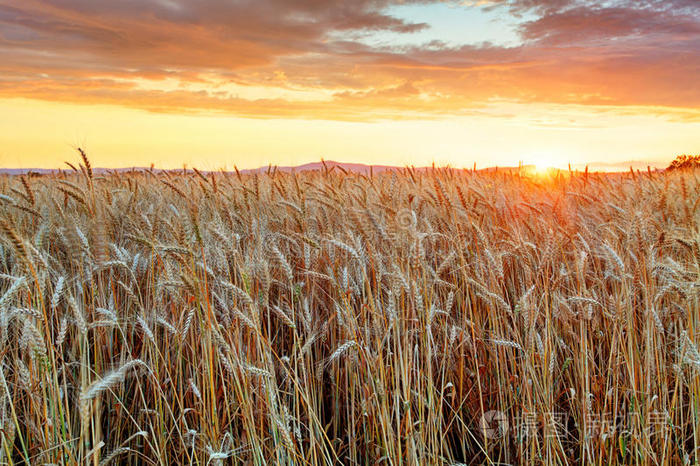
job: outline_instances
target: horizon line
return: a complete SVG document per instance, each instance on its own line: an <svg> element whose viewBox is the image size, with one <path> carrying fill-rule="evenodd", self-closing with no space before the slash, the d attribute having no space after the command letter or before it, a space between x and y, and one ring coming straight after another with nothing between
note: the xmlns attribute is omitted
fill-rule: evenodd
<svg viewBox="0 0 700 466"><path fill-rule="evenodd" d="M289 172L298 171L309 171L323 169L325 165L333 167L339 166L349 171L360 172L374 170L386 171L391 170L399 170L409 168L417 170L447 169L477 171L502 169L507 170L540 168L564 171L577 171L586 169L611 173L626 172L630 170L651 169L656 171L665 169L665 166L659 166L659 163L640 160L635 160L617 163L609 162L569 163L566 167L558 166L551 166L539 167L534 163L520 163L516 165L485 165L479 166L475 161L471 167L467 166L460 167L448 164L442 165L435 163L420 166L410 165L373 164L355 162L344 162L322 159L316 162L309 162L297 165L275 165L271 164L263 165L254 168L238 169L235 164L233 170L223 167L216 169L202 169L186 164L179 168L159 168L152 164L148 166L92 167L93 171L102 173L109 172L147 171L170 172L188 172L215 173L219 172L228 173L259 173L273 170ZM13 175L34 174L43 175L75 170L71 166L61 168L24 167L10 168L0 168L0 175Z"/></svg>

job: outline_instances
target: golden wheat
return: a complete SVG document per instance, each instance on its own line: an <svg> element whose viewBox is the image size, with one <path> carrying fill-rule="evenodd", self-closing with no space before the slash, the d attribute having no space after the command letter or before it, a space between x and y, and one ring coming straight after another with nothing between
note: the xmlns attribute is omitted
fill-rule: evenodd
<svg viewBox="0 0 700 466"><path fill-rule="evenodd" d="M265 174L136 171L95 174L83 150L80 170L41 177L0 177L0 409L1 463L192 464L504 464L675 464L700 462L700 251L698 219L700 184L694 173L605 174L565 172L545 177L514 172L404 169L366 175L331 169L294 174L270 170Z"/></svg>

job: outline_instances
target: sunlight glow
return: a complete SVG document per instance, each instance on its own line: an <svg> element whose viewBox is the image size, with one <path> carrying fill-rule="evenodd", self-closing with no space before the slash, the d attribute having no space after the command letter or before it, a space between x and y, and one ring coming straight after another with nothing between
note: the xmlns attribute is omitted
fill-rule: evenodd
<svg viewBox="0 0 700 466"><path fill-rule="evenodd" d="M561 161L558 160L556 156L548 154L539 154L531 157L530 162L534 168L535 173L540 174L545 174L550 171L553 170L561 169Z"/></svg>

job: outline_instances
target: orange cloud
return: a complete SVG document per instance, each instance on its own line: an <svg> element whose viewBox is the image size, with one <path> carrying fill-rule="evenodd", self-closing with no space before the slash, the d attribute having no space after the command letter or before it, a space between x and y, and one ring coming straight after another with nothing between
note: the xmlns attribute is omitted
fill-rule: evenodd
<svg viewBox="0 0 700 466"><path fill-rule="evenodd" d="M180 0L122 0L118 2L97 2L90 0L25 0L21 3L0 0L0 97L21 97L58 101L114 104L162 112L218 112L246 116L364 120L376 118L400 119L450 114L462 115L480 111L494 101L589 105L614 109L646 107L669 117L696 120L700 106L700 5L692 0L597 2L566 0L491 1L483 8L498 8L520 20L521 44L509 47L490 44L447 45L435 42L420 46L384 47L368 45L350 34L355 31L412 33L430 27L421 21L412 22L387 15L391 0L359 0L350 4L341 0L206 0L195 2ZM267 88L275 98L259 98L257 88Z"/></svg>

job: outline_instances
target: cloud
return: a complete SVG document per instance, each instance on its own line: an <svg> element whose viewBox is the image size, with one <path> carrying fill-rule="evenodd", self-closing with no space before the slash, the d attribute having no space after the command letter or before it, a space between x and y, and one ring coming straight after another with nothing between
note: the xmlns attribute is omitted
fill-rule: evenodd
<svg viewBox="0 0 700 466"><path fill-rule="evenodd" d="M700 4L693 0L643 0L587 2L574 0L497 0L459 7L495 9L518 20L522 43L511 47L477 44L446 45L437 41L420 46L371 46L358 40L356 33L377 34L388 31L406 34L429 30L431 25L388 15L390 6L406 1L358 0L351 3L341 0L121 0L113 3L88 0L0 0L0 96L121 105L161 112L220 112L246 116L351 119L427 117L438 114L461 114L477 111L490 103L502 101L640 108L671 115L696 115L700 104Z"/></svg>
<svg viewBox="0 0 700 466"><path fill-rule="evenodd" d="M700 36L700 22L698 18L699 10L693 13L673 11L648 7L644 8L574 6L567 9L551 11L535 20L526 22L521 29L523 37L553 44L590 43L601 43L609 39L622 40L633 39L635 43L648 42L651 37L666 37L676 41Z"/></svg>

